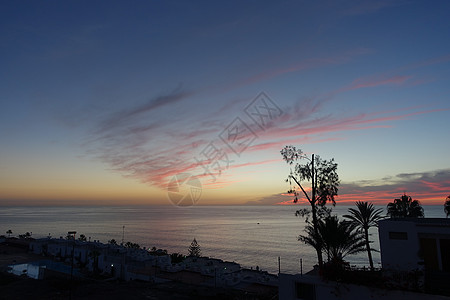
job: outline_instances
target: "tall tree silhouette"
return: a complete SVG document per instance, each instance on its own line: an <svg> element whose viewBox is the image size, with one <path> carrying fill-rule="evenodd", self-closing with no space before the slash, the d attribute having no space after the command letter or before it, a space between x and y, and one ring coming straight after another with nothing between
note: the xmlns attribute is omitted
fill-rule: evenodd
<svg viewBox="0 0 450 300"><path fill-rule="evenodd" d="M404 194L400 198L396 199L392 202L387 205L387 215L394 218L416 217L414 218L424 217L424 211L419 201L413 200L409 195Z"/></svg>
<svg viewBox="0 0 450 300"><path fill-rule="evenodd" d="M450 194L446 199L445 203L444 204L444 211L446 214L447 219L450 214Z"/></svg>
<svg viewBox="0 0 450 300"><path fill-rule="evenodd" d="M368 255L369 262L371 270L374 270L373 261L371 251L369 235L369 228L377 226L377 221L383 218L381 215L382 211L380 208L376 209L372 203L365 202L361 201L357 201L356 204L357 209L349 208L350 215L344 215L344 217L350 220L350 222L364 234L365 245Z"/></svg>
<svg viewBox="0 0 450 300"><path fill-rule="evenodd" d="M286 181L290 182L293 181L296 183L311 206L312 220L312 227L315 236L319 236L318 227L320 214L320 210L324 209L327 202L331 202L335 206L335 197L338 193L339 179L337 172L337 163L334 162L334 159L328 160L323 160L318 156L312 154L311 159L299 149L293 146L286 146L280 151L284 160L291 166L295 164L294 168L290 173ZM319 267L323 267L323 258L321 248L322 246L319 242L315 247L318 259ZM310 182L311 192L308 194L301 182ZM294 203L298 201L296 189L292 189L288 192L294 194L295 198ZM297 163L298 160L306 160L305 164ZM303 215L306 211L302 210L299 214Z"/></svg>
<svg viewBox="0 0 450 300"><path fill-rule="evenodd" d="M201 255L201 250L200 246L197 242L195 238L194 238L190 245L188 250L189 256L200 257Z"/></svg>

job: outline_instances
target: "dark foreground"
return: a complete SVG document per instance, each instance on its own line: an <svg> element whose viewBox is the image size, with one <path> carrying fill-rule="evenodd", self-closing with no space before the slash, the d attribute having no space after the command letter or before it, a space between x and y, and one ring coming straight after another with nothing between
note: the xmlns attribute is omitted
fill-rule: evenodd
<svg viewBox="0 0 450 300"><path fill-rule="evenodd" d="M7 272L7 266L11 264L24 263L41 259L42 257L28 253L27 247L21 247L17 245L12 245L0 244L0 299L87 299L106 299L110 300L119 299L145 299L149 300L170 299L178 300L193 299L213 299L218 300L225 299L262 300L277 299L277 296L271 295L252 294L245 291L192 285L174 281L163 283L154 283L135 281L126 282L117 280L113 281L106 281L90 279L74 280L72 284L69 278L50 278L42 280L31 279L26 276L16 276Z"/></svg>
<svg viewBox="0 0 450 300"><path fill-rule="evenodd" d="M269 297L251 295L241 291L220 289L189 285L181 283L175 282L152 284L144 282L102 282L90 280L76 281L75 280L70 290L70 280L58 279L38 280L1 273L0 276L0 299L109 299L187 299L274 299Z"/></svg>

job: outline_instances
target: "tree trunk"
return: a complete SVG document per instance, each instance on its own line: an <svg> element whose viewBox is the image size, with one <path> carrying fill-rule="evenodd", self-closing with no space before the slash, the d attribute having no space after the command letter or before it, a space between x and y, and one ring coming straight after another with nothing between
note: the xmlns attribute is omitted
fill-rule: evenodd
<svg viewBox="0 0 450 300"><path fill-rule="evenodd" d="M315 204L311 203L313 220L313 225L315 233L317 237L319 236L318 229L318 222L316 208ZM316 248L316 249L318 260L319 267L322 268L323 266L322 247L318 248Z"/></svg>
<svg viewBox="0 0 450 300"><path fill-rule="evenodd" d="M366 247L368 254L369 262L371 271L375 270L374 269L372 256L370 246L369 239L369 235L368 228L365 228L364 230L366 243Z"/></svg>
<svg viewBox="0 0 450 300"><path fill-rule="evenodd" d="M318 231L317 206L316 208L316 191L315 170L315 163L314 154L312 154L311 172L312 194L312 195L310 203L312 208L313 224L314 229L316 236L319 236ZM318 260L319 268L322 268L323 266L322 248L321 247L317 249L316 249Z"/></svg>

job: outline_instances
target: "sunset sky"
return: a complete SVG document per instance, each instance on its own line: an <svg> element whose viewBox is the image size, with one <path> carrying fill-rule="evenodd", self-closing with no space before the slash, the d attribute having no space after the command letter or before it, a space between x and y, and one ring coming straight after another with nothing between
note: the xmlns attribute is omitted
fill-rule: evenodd
<svg viewBox="0 0 450 300"><path fill-rule="evenodd" d="M189 173L201 181L202 193L197 205L274 204L292 201L291 197L281 195L290 188L285 181L290 167L281 159L280 150L285 145L294 145L308 154L315 153L325 159L335 158L341 182L338 204L367 199L381 205L405 193L425 204L442 204L450 192L450 1L338 1L1 1L0 6L0 205L74 205L170 204L168 184L176 174Z"/></svg>

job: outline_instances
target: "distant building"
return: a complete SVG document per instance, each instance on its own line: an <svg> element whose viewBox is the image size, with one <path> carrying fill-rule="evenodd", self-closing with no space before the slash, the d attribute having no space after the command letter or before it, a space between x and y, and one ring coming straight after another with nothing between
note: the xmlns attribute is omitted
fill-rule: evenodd
<svg viewBox="0 0 450 300"><path fill-rule="evenodd" d="M115 278L120 278L126 280L132 280L137 279L149 281L151 277L155 275L155 271L150 268L167 268L172 265L169 255L160 255L156 256L144 249L139 249L127 248L118 245L104 244L97 241L92 242L75 240L42 238L44 239L30 240L29 245L29 249L31 253L52 257L57 261L65 262L70 264L73 259L77 268L82 266L92 272L96 270L100 273L107 274Z"/></svg>
<svg viewBox="0 0 450 300"><path fill-rule="evenodd" d="M70 274L72 259L76 270L73 276L81 276L80 269L102 274L111 278L119 278L126 281L135 280L153 282L174 281L203 286L227 288L244 291L250 294L259 295L276 295L278 287L278 276L258 270L242 269L239 264L214 258L202 257L188 257L176 264L172 264L170 256L163 250L150 251L143 249L127 248L119 245L105 244L95 241L83 241L75 240L43 238L29 241L29 250L33 253L54 259L54 263L49 259L31 264L14 266L22 273L25 268L29 274L37 274L33 278L44 278L50 269L57 271L62 274ZM44 274L42 269L46 269Z"/></svg>

